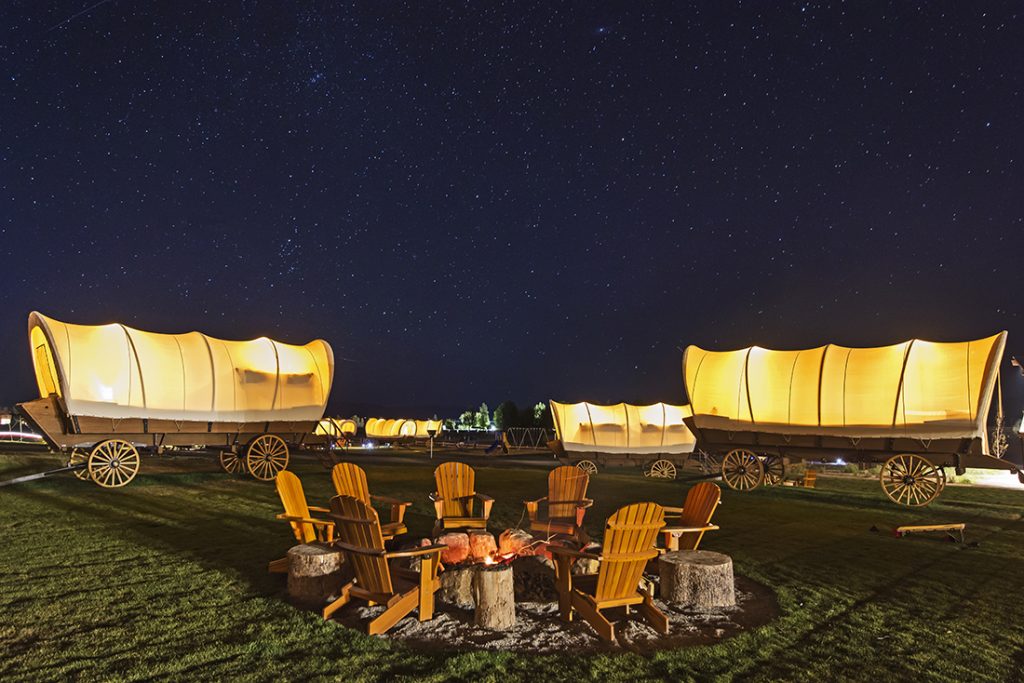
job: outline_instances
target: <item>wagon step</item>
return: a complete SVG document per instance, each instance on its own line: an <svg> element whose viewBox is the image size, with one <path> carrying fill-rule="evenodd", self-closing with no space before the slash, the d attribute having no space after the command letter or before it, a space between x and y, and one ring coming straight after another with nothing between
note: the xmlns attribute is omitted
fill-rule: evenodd
<svg viewBox="0 0 1024 683"><path fill-rule="evenodd" d="M40 479L50 476L67 472L72 472L86 469L89 466L84 462L78 464L70 465L56 469L46 471L15 478L7 481L0 481L0 487L23 483Z"/></svg>

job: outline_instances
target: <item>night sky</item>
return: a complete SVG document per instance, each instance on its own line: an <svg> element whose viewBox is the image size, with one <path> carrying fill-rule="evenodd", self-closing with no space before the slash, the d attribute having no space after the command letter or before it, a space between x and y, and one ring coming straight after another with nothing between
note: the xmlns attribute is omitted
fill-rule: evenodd
<svg viewBox="0 0 1024 683"><path fill-rule="evenodd" d="M162 333L197 329L227 339L266 335L298 344L319 336L331 342L338 360L332 411L372 406L446 413L482 400L682 401L681 348L693 342L710 348L888 344L913 337L957 341L1009 330L1009 352L1024 355L1024 16L1020 3L668 3L447 2L261 3L29 0L0 8L0 345L4 368L0 404L36 397L25 331L29 310L80 323L121 322ZM1024 383L1004 364L1009 407L1019 416Z"/></svg>

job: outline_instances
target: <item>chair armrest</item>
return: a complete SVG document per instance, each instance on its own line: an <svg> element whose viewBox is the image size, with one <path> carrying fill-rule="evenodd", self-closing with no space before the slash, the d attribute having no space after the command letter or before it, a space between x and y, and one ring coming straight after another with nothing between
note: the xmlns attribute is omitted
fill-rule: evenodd
<svg viewBox="0 0 1024 683"><path fill-rule="evenodd" d="M387 559L412 557L435 553L439 553L443 550L447 549L446 545L437 544L410 550L389 552L385 555Z"/></svg>
<svg viewBox="0 0 1024 683"><path fill-rule="evenodd" d="M484 494L477 493L472 496L480 501L482 506L482 517L488 520L494 500L493 498Z"/></svg>
<svg viewBox="0 0 1024 683"><path fill-rule="evenodd" d="M536 521L538 511L540 503L547 500L547 497L543 497L538 499L530 501L522 501L525 507L531 522Z"/></svg>
<svg viewBox="0 0 1024 683"><path fill-rule="evenodd" d="M664 527L661 529L661 533L673 534L677 534L697 532L716 530L721 529L716 525L712 525L710 524L702 527Z"/></svg>
<svg viewBox="0 0 1024 683"><path fill-rule="evenodd" d="M601 559L600 555L593 554L575 550L561 546L553 546L549 545L546 550L554 555L563 555L568 557L585 558L599 560Z"/></svg>
<svg viewBox="0 0 1024 683"><path fill-rule="evenodd" d="M547 505L567 504L571 504L578 508L588 508L592 506L594 501L590 499L582 499L578 500L549 500Z"/></svg>
<svg viewBox="0 0 1024 683"><path fill-rule="evenodd" d="M328 508L313 506L307 506L310 511L325 513L329 513L332 511Z"/></svg>
<svg viewBox="0 0 1024 683"><path fill-rule="evenodd" d="M676 516L680 516L683 512L683 507L662 506L664 512L666 516L671 515Z"/></svg>
<svg viewBox="0 0 1024 683"><path fill-rule="evenodd" d="M307 523L317 525L333 526L335 522L324 520L284 514L278 514L276 519L292 522L296 522Z"/></svg>
<svg viewBox="0 0 1024 683"><path fill-rule="evenodd" d="M371 495L371 499L379 501L387 504L407 507L412 505L412 502L401 501L397 499L385 496Z"/></svg>

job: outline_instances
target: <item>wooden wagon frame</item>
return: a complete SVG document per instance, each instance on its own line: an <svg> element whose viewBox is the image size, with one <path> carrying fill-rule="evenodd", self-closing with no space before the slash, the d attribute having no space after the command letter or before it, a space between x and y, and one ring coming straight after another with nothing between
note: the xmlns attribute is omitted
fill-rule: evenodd
<svg viewBox="0 0 1024 683"><path fill-rule="evenodd" d="M850 349L830 345L807 352L820 354L817 394L818 426L760 422L752 398L752 386L774 399L777 393L792 400L796 358L788 386L781 391L766 391L750 373L750 355L752 350L770 354L797 354L805 352L775 352L754 347L733 352L707 352L692 346L685 351L683 362L687 393L696 404L703 404L684 420L696 437L700 451L717 459L723 481L731 488L742 491L783 482L787 462L792 460L881 464L880 485L886 495L897 504L916 507L929 504L941 494L946 484L946 467L963 476L968 467L1009 471L1024 483L1023 465L989 453L987 423L994 391L999 386L999 365L1005 346L1006 332L984 340L948 344L913 341L877 349ZM841 353L857 352L892 352L899 362L892 407L883 404L878 410L891 413L891 424L827 426L822 419L822 379L828 352ZM968 399L967 419L957 421L907 422L904 384L914 344L926 345L928 354L945 346L971 357L973 343L984 347L984 362L966 382ZM687 368L687 359L692 351L708 356L732 354L736 370L738 407L733 415L723 416L704 409L710 404L695 383L701 366ZM723 396L718 374L709 391ZM899 421L901 400L904 406L903 425Z"/></svg>
<svg viewBox="0 0 1024 683"><path fill-rule="evenodd" d="M68 455L68 468L80 478L108 488L122 487L132 481L140 469L140 451L155 454L174 449L203 449L217 451L221 468L231 474L244 471L261 480L271 480L288 466L291 448L329 447L334 440L330 433L314 433L323 414L333 379L333 352L322 339L298 347L264 338L248 341L225 341L196 332L174 335L145 332L118 324L87 326L64 323L33 312L29 317L29 341L41 398L17 405L19 410L40 433L51 449Z"/></svg>

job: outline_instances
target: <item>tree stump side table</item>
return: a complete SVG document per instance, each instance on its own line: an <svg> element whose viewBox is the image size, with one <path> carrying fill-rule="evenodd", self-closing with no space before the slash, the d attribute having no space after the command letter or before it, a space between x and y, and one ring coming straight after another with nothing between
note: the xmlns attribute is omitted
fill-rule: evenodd
<svg viewBox="0 0 1024 683"><path fill-rule="evenodd" d="M328 599L337 594L347 578L342 552L322 545L303 544L292 547L288 552L288 568L287 591L290 598L296 602L304 605L322 607Z"/></svg>
<svg viewBox="0 0 1024 683"><path fill-rule="evenodd" d="M475 605L474 622L476 626L499 631L511 628L516 622L513 571L511 564L496 566L478 565L473 573L472 586Z"/></svg>
<svg viewBox="0 0 1024 683"><path fill-rule="evenodd" d="M732 558L724 554L701 550L685 550L665 553L659 558L660 592L661 599L681 609L699 612L709 612L736 605Z"/></svg>

